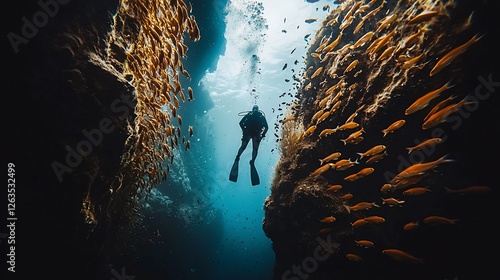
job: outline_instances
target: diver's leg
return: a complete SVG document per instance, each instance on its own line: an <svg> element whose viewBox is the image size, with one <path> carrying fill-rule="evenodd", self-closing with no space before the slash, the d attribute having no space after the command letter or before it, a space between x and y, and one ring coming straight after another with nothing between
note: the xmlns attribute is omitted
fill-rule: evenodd
<svg viewBox="0 0 500 280"><path fill-rule="evenodd" d="M241 155L246 148L248 144L249 141L250 140L245 137L244 138L243 136L242 141L240 148L239 148L237 156L236 156L235 160L239 161Z"/></svg>
<svg viewBox="0 0 500 280"><path fill-rule="evenodd" d="M252 137L252 158L251 162L253 163L255 160L257 156L258 152L258 150L260 142L259 138L256 136L257 137Z"/></svg>

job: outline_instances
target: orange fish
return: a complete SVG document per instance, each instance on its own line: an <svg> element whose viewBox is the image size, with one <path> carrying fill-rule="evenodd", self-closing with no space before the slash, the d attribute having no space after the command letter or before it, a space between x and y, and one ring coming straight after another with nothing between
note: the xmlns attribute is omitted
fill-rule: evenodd
<svg viewBox="0 0 500 280"><path fill-rule="evenodd" d="M467 187L459 189L452 189L445 187L446 193L453 194L451 193L464 194L480 194L490 192L492 189L490 187L486 186L470 186L472 187Z"/></svg>
<svg viewBox="0 0 500 280"><path fill-rule="evenodd" d="M410 222L406 224L405 224L403 228L405 230L413 230L419 227L419 226L418 222Z"/></svg>
<svg viewBox="0 0 500 280"><path fill-rule="evenodd" d="M452 219L440 216L432 215L434 216L429 216L425 218L424 218L423 222L427 224L433 225L446 224L455 224L460 220L456 219Z"/></svg>
<svg viewBox="0 0 500 280"><path fill-rule="evenodd" d="M428 105L432 100L436 98L444 91L453 87L455 85L450 85L450 82L447 82L446 84L437 89L431 91L419 98L405 110L405 115L409 115L414 113L428 106Z"/></svg>
<svg viewBox="0 0 500 280"><path fill-rule="evenodd" d="M398 129L400 129L406 122L407 121L403 120L404 119L396 121L390 125L385 129L382 130L383 134L384 134L383 136L384 138L387 134L392 133Z"/></svg>
<svg viewBox="0 0 500 280"><path fill-rule="evenodd" d="M374 247L374 243L372 241L366 240L355 240L355 242L358 246L367 247Z"/></svg>
<svg viewBox="0 0 500 280"><path fill-rule="evenodd" d="M375 206L375 207L379 207L376 203L372 202L360 202L353 206L347 206L348 210L351 211L357 211L369 209Z"/></svg>
<svg viewBox="0 0 500 280"><path fill-rule="evenodd" d="M381 252L398 261L414 263L422 264L424 260L420 258L418 258L408 253L401 250L395 249L386 249Z"/></svg>
<svg viewBox="0 0 500 280"><path fill-rule="evenodd" d="M396 29L393 29L391 32L373 41L371 45L367 48L367 52L372 56L389 43L389 42L395 34L396 33Z"/></svg>
<svg viewBox="0 0 500 280"><path fill-rule="evenodd" d="M359 124L355 122L348 122L344 124L340 126L339 126L334 130L339 131L340 131L348 129L353 129L359 127Z"/></svg>
<svg viewBox="0 0 500 280"><path fill-rule="evenodd" d="M455 98L457 97L455 96L451 96L447 98L446 99L441 101L437 104L431 109L423 120L425 121L432 115L443 108L444 106Z"/></svg>
<svg viewBox="0 0 500 280"><path fill-rule="evenodd" d="M356 139L358 139L363 132L364 134L364 128L361 128L361 129L357 131L352 133L345 139L341 139L345 146L348 143L350 143Z"/></svg>
<svg viewBox="0 0 500 280"><path fill-rule="evenodd" d="M391 198L382 198L383 202L383 204L386 204L390 206L390 207L403 204L405 201L394 199L396 198L389 197Z"/></svg>
<svg viewBox="0 0 500 280"><path fill-rule="evenodd" d="M350 159L342 159L332 164L332 168L335 169L340 166L342 166L350 163L351 162Z"/></svg>
<svg viewBox="0 0 500 280"><path fill-rule="evenodd" d="M421 13L411 18L408 22L410 24L417 24L426 21L435 16L439 14L439 12L435 11L431 11L427 10L429 11L424 11Z"/></svg>
<svg viewBox="0 0 500 280"><path fill-rule="evenodd" d="M372 156L366 160L366 163L369 164L377 162L389 154L385 153L387 152L383 152L383 153L376 154Z"/></svg>
<svg viewBox="0 0 500 280"><path fill-rule="evenodd" d="M407 168L401 172L392 179L390 183L394 184L402 179L405 179L414 176L424 174L426 172L435 168L440 164L449 162L453 162L455 160L450 159L446 159L446 155L434 161L413 164L413 165Z"/></svg>
<svg viewBox="0 0 500 280"><path fill-rule="evenodd" d="M335 152L326 157L322 159L320 159L320 165L324 165L322 164L325 163L333 161L338 159L341 155L341 153L339 152Z"/></svg>
<svg viewBox="0 0 500 280"><path fill-rule="evenodd" d="M397 19L397 13L396 15L395 13L388 16L387 16L383 19L378 22L379 26L376 31L377 34L387 27L393 22Z"/></svg>
<svg viewBox="0 0 500 280"><path fill-rule="evenodd" d="M357 220L353 223L351 223L352 227L355 228L368 224L368 222L363 219L359 219Z"/></svg>
<svg viewBox="0 0 500 280"><path fill-rule="evenodd" d="M385 184L381 187L380 191L386 193L392 190L393 188L394 187L390 184L387 183Z"/></svg>
<svg viewBox="0 0 500 280"><path fill-rule="evenodd" d="M339 163L340 161L335 164L335 169L338 170L345 170L355 165L360 163L357 161L351 161L349 160L346 162Z"/></svg>
<svg viewBox="0 0 500 280"><path fill-rule="evenodd" d="M438 144L443 142L444 141L440 138L430 138L420 143L415 146L406 148L408 150L408 154L416 150L427 149L432 148Z"/></svg>
<svg viewBox="0 0 500 280"><path fill-rule="evenodd" d="M377 59L377 61L381 61L386 59L392 56L396 48L395 46L390 46L392 47L389 47L383 52L382 53Z"/></svg>
<svg viewBox="0 0 500 280"><path fill-rule="evenodd" d="M318 124L322 122L330 116L331 112L332 111L328 111L324 113L317 119L316 124Z"/></svg>
<svg viewBox="0 0 500 280"><path fill-rule="evenodd" d="M358 144L364 140L364 137L360 136L360 137L355 138L351 140L344 142L347 144Z"/></svg>
<svg viewBox="0 0 500 280"><path fill-rule="evenodd" d="M319 67L311 76L310 78L311 80L318 76L322 71L323 69L323 67Z"/></svg>
<svg viewBox="0 0 500 280"><path fill-rule="evenodd" d="M194 98L193 89L190 87L188 87L188 91L189 97L188 101L192 101Z"/></svg>
<svg viewBox="0 0 500 280"><path fill-rule="evenodd" d="M430 70L429 76L433 76L439 72L444 68L450 64L453 60L461 54L465 52L470 46L480 40L484 35L479 37L476 33L469 41L468 41L462 45L459 46L450 51L438 61L434 67Z"/></svg>
<svg viewBox="0 0 500 280"><path fill-rule="evenodd" d="M304 137L311 134L315 131L317 126L315 125L313 125L307 129L302 135L302 137Z"/></svg>
<svg viewBox="0 0 500 280"><path fill-rule="evenodd" d="M386 221L385 220L383 217L377 216L368 216L370 217L366 217L363 219L369 223L374 224L382 223Z"/></svg>
<svg viewBox="0 0 500 280"><path fill-rule="evenodd" d="M336 39L337 40L335 40L324 48L323 47L323 52L329 52L333 50L338 44L341 40L343 33L342 31L341 31Z"/></svg>
<svg viewBox="0 0 500 280"><path fill-rule="evenodd" d="M363 261L363 259L359 256L355 254L349 253L347 254L346 255L346 256L349 260L354 261Z"/></svg>
<svg viewBox="0 0 500 280"><path fill-rule="evenodd" d="M446 121L447 118L453 113L457 112L463 105L467 104L471 104L473 102L466 102L467 96L465 98L457 103L449 105L431 115L422 125L422 129L426 130Z"/></svg>
<svg viewBox="0 0 500 280"><path fill-rule="evenodd" d="M358 63L358 62L357 58L356 60L352 61L346 68L344 71L344 74L350 71L356 67Z"/></svg>
<svg viewBox="0 0 500 280"><path fill-rule="evenodd" d="M364 168L357 172L356 175L358 176L358 180L360 178L363 178L374 172L374 168L368 167L369 168Z"/></svg>
<svg viewBox="0 0 500 280"><path fill-rule="evenodd" d="M370 31L363 36L355 43L350 48L350 49L354 49L362 46L367 42L371 40L374 34L374 32Z"/></svg>
<svg viewBox="0 0 500 280"><path fill-rule="evenodd" d="M376 145L365 152L363 153L358 153L356 154L360 155L360 159L366 156L370 156L381 153L381 152L385 151L387 147L384 145Z"/></svg>
<svg viewBox="0 0 500 280"><path fill-rule="evenodd" d="M349 193L342 195L340 198L343 200L348 200L352 198L354 196L350 193Z"/></svg>
<svg viewBox="0 0 500 280"><path fill-rule="evenodd" d="M345 181L354 181L358 179L358 175L356 174L352 174L350 175L349 175L345 177L344 178Z"/></svg>
<svg viewBox="0 0 500 280"><path fill-rule="evenodd" d="M326 189L329 191L337 191L343 188L342 187L341 185L333 185L328 188Z"/></svg>
<svg viewBox="0 0 500 280"><path fill-rule="evenodd" d="M330 169L332 166L331 162L330 164L326 164L318 168L310 174L312 175L310 176L318 176Z"/></svg>
<svg viewBox="0 0 500 280"><path fill-rule="evenodd" d="M404 43L404 47L407 48L409 48L413 46L413 45L421 34L425 31L428 31L428 28L425 26L424 26L415 33L409 36Z"/></svg>
<svg viewBox="0 0 500 280"><path fill-rule="evenodd" d="M421 53L420 55L413 57L403 62L403 65L402 63L401 68L405 69L409 69L410 68L421 59L424 54L425 53Z"/></svg>
<svg viewBox="0 0 500 280"><path fill-rule="evenodd" d="M337 130L333 129L327 129L329 128L322 130L320 134L319 135L320 139L321 138L325 137L335 132Z"/></svg>
<svg viewBox="0 0 500 280"><path fill-rule="evenodd" d="M320 220L320 222L325 223L331 223L336 221L336 218L332 216L328 216L330 217L326 217Z"/></svg>
<svg viewBox="0 0 500 280"><path fill-rule="evenodd" d="M431 192L432 191L427 188L421 187L416 187L403 191L403 195L412 196L419 195L423 194L427 192Z"/></svg>
<svg viewBox="0 0 500 280"><path fill-rule="evenodd" d="M324 111L322 110L320 110L316 112L311 119L311 122L315 122L322 114L323 116ZM327 97L324 99L328 101L328 99L326 99L330 97ZM322 107L321 105L320 107Z"/></svg>

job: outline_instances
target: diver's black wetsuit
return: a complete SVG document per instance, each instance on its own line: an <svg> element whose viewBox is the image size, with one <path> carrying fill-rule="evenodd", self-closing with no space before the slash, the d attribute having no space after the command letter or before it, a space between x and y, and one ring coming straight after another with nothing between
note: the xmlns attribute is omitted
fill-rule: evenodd
<svg viewBox="0 0 500 280"><path fill-rule="evenodd" d="M258 148L261 140L264 137L268 130L268 125L266 119L262 113L257 109L254 108L257 106L254 106L253 110L244 116L239 123L243 133L242 139L242 143L239 149L235 160L238 161L241 155L246 148L250 139L252 139L252 159L250 164L253 164L256 158L258 152Z"/></svg>

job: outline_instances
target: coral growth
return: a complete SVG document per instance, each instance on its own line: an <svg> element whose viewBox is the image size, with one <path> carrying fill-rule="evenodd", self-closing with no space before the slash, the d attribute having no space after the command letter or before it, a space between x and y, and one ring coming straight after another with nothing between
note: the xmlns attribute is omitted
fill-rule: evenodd
<svg viewBox="0 0 500 280"><path fill-rule="evenodd" d="M308 265L308 256L315 256L319 238L330 238L340 245L328 251L330 257L322 263L316 261L315 269L304 267L308 279L355 279L363 277L382 277L374 266L391 264L395 261L406 263L422 258L426 264L408 279L428 279L435 271L434 263L443 261L425 250L427 239L416 237L406 230L405 224L418 221L424 236L433 230L425 223L427 215L456 216L461 210L436 205L449 197L444 192L444 185L474 184L475 175L453 174L453 166L469 163L465 161L449 160L448 152L461 153L452 145L428 146L426 150L408 152L407 148L432 137L452 142L458 128L447 126L443 119L457 113L470 98L466 93L473 91L481 64L471 64L465 69L463 60L471 61L471 54L481 43L480 30L471 24L472 9L467 6L461 7L452 1L344 1L326 17L309 50L294 112L283 125L281 158L276 170L271 193L265 204L266 216L263 227L268 237L272 239L277 258L275 279L283 279L298 271L291 269L296 264ZM386 274L384 279L397 279L400 273L415 272L416 267L401 267ZM347 271L354 260L365 263L363 271ZM358 240L368 244L373 241L375 249L363 249ZM433 131L423 124L426 118L433 119ZM410 106L419 108L416 112L404 113ZM473 228L472 224L466 229L454 229L461 234ZM296 130L304 131L298 141ZM444 87L452 80L455 87ZM438 248L445 251L450 249L443 245ZM304 272L295 275L305 279ZM435 75L436 64L441 72ZM440 176L439 172L455 176ZM457 256L446 255L455 261ZM409 193L420 193L410 198ZM431 93L441 88L439 94ZM295 129L290 126L299 124Z"/></svg>

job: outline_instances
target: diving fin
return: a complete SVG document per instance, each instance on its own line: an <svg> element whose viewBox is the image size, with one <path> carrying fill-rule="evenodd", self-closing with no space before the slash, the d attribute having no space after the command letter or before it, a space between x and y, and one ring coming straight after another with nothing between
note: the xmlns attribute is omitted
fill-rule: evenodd
<svg viewBox="0 0 500 280"><path fill-rule="evenodd" d="M252 186L255 186L260 184L260 181L258 173L256 169L253 161L250 161L250 168L251 180Z"/></svg>
<svg viewBox="0 0 500 280"><path fill-rule="evenodd" d="M238 166L239 160L235 160L231 169L229 177L229 180L233 182L237 182L238 174Z"/></svg>

